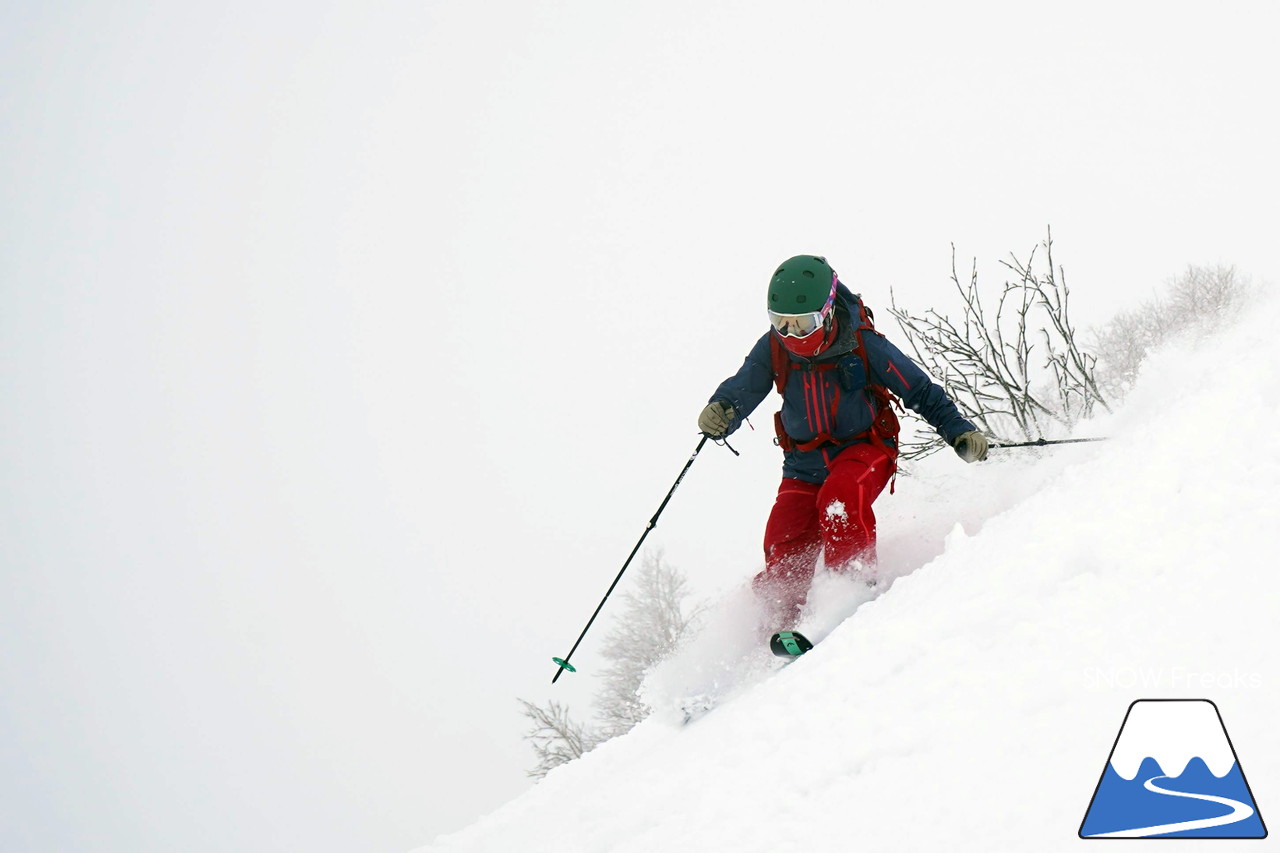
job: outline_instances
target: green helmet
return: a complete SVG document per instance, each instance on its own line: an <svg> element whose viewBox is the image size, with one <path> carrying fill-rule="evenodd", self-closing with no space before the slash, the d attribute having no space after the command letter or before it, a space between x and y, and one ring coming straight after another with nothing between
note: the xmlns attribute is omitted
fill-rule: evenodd
<svg viewBox="0 0 1280 853"><path fill-rule="evenodd" d="M784 314L799 314L822 311L832 295L836 273L823 257L810 255L799 255L789 259L779 266L770 280L767 307L769 311Z"/></svg>

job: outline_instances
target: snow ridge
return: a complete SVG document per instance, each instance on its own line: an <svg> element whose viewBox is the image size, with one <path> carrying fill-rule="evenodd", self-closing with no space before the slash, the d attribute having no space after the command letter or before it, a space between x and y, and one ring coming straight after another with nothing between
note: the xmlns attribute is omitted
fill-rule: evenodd
<svg viewBox="0 0 1280 853"><path fill-rule="evenodd" d="M532 790L462 832L439 838L424 851L612 851L699 850L768 851L1078 849L1076 832L1127 708L1138 697L1212 698L1223 711L1251 780L1280 779L1280 737L1269 721L1280 714L1280 690L1262 675L1236 688L1170 681L1168 673L1271 672L1280 589L1273 561L1280 542L1275 512L1280 479L1280 457L1268 443L1280 415L1280 336L1274 333L1275 304L1259 306L1223 339L1171 347L1151 358L1122 412L1079 427L1078 435L1111 435L1111 441L1045 450L993 452L991 462L967 467L940 453L878 503L885 593L854 604L856 616L837 623L813 651L782 670L743 681L731 698L690 726L659 712L628 734L553 772ZM1159 738L1117 748L1117 773L1150 754L1173 776L1185 755ZM1193 750L1218 774L1230 751L1208 737ZM702 663L719 658L738 641L711 634Z"/></svg>

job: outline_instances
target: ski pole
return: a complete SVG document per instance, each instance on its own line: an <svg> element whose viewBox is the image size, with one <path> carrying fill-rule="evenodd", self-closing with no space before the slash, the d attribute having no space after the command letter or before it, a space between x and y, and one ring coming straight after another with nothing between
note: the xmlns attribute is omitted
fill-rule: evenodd
<svg viewBox="0 0 1280 853"><path fill-rule="evenodd" d="M655 513L648 523L643 533L615 578L568 654L563 658L552 658L559 667L552 679L552 683L556 682L564 670L576 671L569 661L622 577L650 531L655 527L658 519L710 436L704 434Z"/></svg>
<svg viewBox="0 0 1280 853"><path fill-rule="evenodd" d="M1010 448L1055 445L1073 443L1094 442L1108 440L1108 437L1095 437L1093 438L1084 438L1057 440L1047 440L1042 438L1035 441L1016 443L990 443L989 448Z"/></svg>

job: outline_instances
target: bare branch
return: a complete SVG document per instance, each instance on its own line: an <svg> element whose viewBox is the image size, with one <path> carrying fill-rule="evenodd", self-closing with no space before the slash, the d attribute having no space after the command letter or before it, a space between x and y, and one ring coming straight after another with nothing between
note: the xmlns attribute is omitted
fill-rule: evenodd
<svg viewBox="0 0 1280 853"><path fill-rule="evenodd" d="M1012 275L996 295L993 309L988 307L981 294L975 258L967 282L962 282L956 269L956 249L952 246L951 282L960 298L961 312L958 321L933 308L917 315L891 301L891 314L896 319L920 365L935 378L960 409L979 429L998 440L1035 440L1070 427L1081 418L1089 416L1095 404L1108 405L1094 377L1096 358L1080 349L1068 312L1069 296L1064 275L1055 276L1052 251L1051 230L1043 243L1031 250L1025 261L1012 255L1001 263ZM942 446L940 437L918 433L901 443L902 457L909 459L922 457ZM1042 245L1046 272L1038 272L1037 256Z"/></svg>
<svg viewBox="0 0 1280 853"><path fill-rule="evenodd" d="M544 708L519 698L522 708L522 713L533 722L533 727L525 734L525 739L531 742L538 760L534 768L526 773L532 778L541 779L552 769L580 757L599 743L599 737L571 719L567 707L552 700Z"/></svg>

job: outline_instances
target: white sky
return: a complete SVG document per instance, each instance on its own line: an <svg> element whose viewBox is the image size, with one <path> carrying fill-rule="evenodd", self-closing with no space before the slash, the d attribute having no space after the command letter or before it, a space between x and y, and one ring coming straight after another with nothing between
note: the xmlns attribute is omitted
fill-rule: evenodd
<svg viewBox="0 0 1280 853"><path fill-rule="evenodd" d="M1031 249L1051 223L1082 324L1137 304L1189 263L1232 263L1258 280L1278 281L1274 3L1227 3L1211 12L1135 3L1075 4L1040 13L1025 4L663 3L571 3L6 4L0 19L0 523L0 848L120 850L404 849L463 825L522 790L529 761L514 697L584 702L594 685L587 674L551 689L549 656L565 653L694 444L696 411L762 331L762 288L778 259L821 251L872 304L946 305L950 243L997 279L999 257ZM707 592L753 573L779 463L763 416L737 458L709 448L650 537Z"/></svg>

